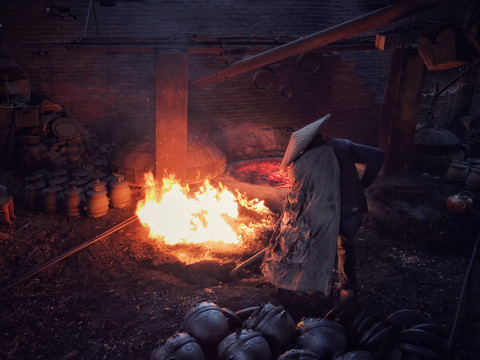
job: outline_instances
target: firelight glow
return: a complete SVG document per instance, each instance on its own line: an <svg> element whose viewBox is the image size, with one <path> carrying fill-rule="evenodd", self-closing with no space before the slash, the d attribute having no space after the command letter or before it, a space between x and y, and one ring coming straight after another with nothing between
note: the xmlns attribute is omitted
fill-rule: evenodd
<svg viewBox="0 0 480 360"><path fill-rule="evenodd" d="M255 236L256 229L264 225L251 223L247 226L238 223L239 205L247 209L261 215L270 215L270 210L264 206L263 201L255 200L248 200L239 194L235 195L230 191L219 184L218 188L213 187L208 180L201 185L198 191L192 195L188 186L183 186L172 177L164 178L162 188L158 190L152 173L147 173L145 177L146 181L146 193L145 200L140 201L137 206L137 214L142 224L148 227L151 238L160 238L167 244L190 243L202 243L211 241L229 244L240 244L244 236ZM236 230L231 225L233 224Z"/></svg>

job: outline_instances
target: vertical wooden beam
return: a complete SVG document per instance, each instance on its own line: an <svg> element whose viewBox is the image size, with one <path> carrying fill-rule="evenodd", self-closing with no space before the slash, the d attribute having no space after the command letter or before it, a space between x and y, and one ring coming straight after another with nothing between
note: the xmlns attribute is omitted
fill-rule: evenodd
<svg viewBox="0 0 480 360"><path fill-rule="evenodd" d="M417 48L398 48L393 50L389 77L385 91L380 113L379 132L379 147L385 151L386 155L382 171L383 175L407 174L414 150L414 138L422 92L425 66L418 53Z"/></svg>
<svg viewBox="0 0 480 360"><path fill-rule="evenodd" d="M173 174L179 179L185 178L187 165L187 118L188 96L188 54L177 51L170 51L155 55L155 85L156 117L155 121L156 137L155 177L158 181L167 175Z"/></svg>

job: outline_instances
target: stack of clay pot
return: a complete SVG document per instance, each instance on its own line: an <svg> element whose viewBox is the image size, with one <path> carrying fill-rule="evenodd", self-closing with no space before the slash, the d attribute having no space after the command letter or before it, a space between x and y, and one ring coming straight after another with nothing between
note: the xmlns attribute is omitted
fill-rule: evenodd
<svg viewBox="0 0 480 360"><path fill-rule="evenodd" d="M84 213L90 217L97 218L106 215L110 206L114 208L123 208L129 205L131 196L130 188L123 175L115 174L108 177L103 171L85 168L76 170L70 174L64 170L58 170L51 172L44 170L39 170L25 178L25 207L30 210L51 213L61 212L67 216L72 217L78 216Z"/></svg>

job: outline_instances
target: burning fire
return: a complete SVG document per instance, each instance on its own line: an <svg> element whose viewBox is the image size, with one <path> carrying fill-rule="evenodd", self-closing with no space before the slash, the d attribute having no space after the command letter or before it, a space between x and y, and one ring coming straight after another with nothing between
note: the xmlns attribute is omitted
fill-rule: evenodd
<svg viewBox="0 0 480 360"><path fill-rule="evenodd" d="M237 191L237 195L225 188L220 183L216 189L207 179L194 194L188 186L183 186L172 177L162 179L162 188L158 190L152 173L147 173L145 177L146 181L146 198L138 203L136 212L142 224L150 230L150 237L162 239L166 244L218 242L229 244L240 244L247 239L253 239L266 228L273 226L272 212L259 199L249 200ZM247 226L239 215L240 208L247 212L252 212L257 215L258 221L250 221Z"/></svg>

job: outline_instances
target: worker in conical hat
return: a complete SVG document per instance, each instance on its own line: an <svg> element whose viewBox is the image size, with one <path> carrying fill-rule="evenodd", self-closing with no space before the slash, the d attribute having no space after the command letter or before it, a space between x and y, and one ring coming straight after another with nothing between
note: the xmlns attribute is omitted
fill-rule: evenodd
<svg viewBox="0 0 480 360"><path fill-rule="evenodd" d="M338 259L339 288L342 301L354 301L359 287L356 275L356 260L355 245L357 233L363 222L364 215L368 210L364 189L372 184L378 175L384 161L384 152L374 147L358 144L346 139L329 139L322 136L321 129L329 118L329 114L293 133L281 164L281 169L288 169L291 181L291 186L279 221L269 242L261 268L266 279L280 288L297 291L314 292L322 292L328 296L331 289L332 272L336 254ZM356 164L364 164L364 171L360 177Z"/></svg>

